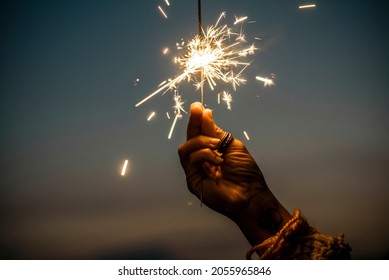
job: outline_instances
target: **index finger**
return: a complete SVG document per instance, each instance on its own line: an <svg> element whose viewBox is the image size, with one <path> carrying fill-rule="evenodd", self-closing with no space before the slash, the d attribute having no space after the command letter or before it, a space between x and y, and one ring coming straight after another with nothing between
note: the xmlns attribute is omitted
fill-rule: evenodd
<svg viewBox="0 0 389 280"><path fill-rule="evenodd" d="M196 102L191 104L190 111L190 115L188 124L187 129L187 140L188 140L196 136L201 135L201 127L203 112L204 108L202 104L200 102Z"/></svg>

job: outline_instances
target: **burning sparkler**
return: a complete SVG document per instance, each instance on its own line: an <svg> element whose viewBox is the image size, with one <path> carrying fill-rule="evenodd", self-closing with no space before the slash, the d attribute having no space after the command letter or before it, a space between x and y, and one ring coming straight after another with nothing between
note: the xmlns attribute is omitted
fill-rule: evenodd
<svg viewBox="0 0 389 280"><path fill-rule="evenodd" d="M202 94L204 85L208 85L212 92L219 81L229 85L236 91L236 87L247 82L242 76L242 72L249 66L251 62L247 60L247 56L253 55L256 49L254 45L247 45L245 37L242 31L236 32L225 24L221 26L220 22L225 17L225 13L221 13L215 25L208 26L205 30L201 26L201 17L199 14L199 29L202 31L192 39L187 42L183 41L176 44L177 48L185 51L182 55L175 58L175 60L182 72L175 77L161 83L156 90L135 105L136 108L148 100L158 94L163 95L170 91L174 91L175 109L176 118L175 116L168 138L170 139L177 120L182 117L183 111L181 98L177 90L181 82L185 81L191 82L195 85L196 89L200 89ZM231 109L230 105L232 100L232 95L227 93L223 93L223 100L227 103L227 107ZM241 23L245 21L248 17L242 17L236 19L234 24ZM201 100L203 103L203 96Z"/></svg>

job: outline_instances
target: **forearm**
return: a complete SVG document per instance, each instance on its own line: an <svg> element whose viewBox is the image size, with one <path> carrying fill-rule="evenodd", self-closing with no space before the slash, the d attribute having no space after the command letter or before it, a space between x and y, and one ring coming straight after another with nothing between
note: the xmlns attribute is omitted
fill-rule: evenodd
<svg viewBox="0 0 389 280"><path fill-rule="evenodd" d="M281 204L268 189L265 194L261 194L251 199L247 206L242 211L232 218L252 246L262 243L263 241L276 234L292 217L292 216Z"/></svg>

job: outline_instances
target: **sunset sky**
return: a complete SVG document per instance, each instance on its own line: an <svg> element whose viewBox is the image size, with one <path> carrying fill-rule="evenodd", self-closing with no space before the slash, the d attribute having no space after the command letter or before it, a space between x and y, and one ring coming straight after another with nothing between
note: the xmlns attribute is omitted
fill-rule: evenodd
<svg viewBox="0 0 389 280"><path fill-rule="evenodd" d="M101 258L156 259L242 259L250 246L235 224L206 207L200 207L200 202L189 193L177 153L178 146L185 141L188 115L179 120L171 140L166 139L173 120L167 119L166 112L172 112L173 100L169 94L156 96L138 108L133 105L157 88L161 81L175 76L180 71L174 63L175 43L191 39L197 32L197 0L171 0L168 7L163 0L27 1L2 1L0 8L0 250L3 258L42 259L97 259ZM353 249L352 256L356 259L389 258L389 220L387 216L389 201L389 78L389 29L387 1L314 1L202 0L203 26L214 24L221 12L226 11L225 23L232 24L236 17L247 16L250 22L243 25L248 40L254 41L258 49L244 75L248 82L235 91L231 111L216 103L218 93L206 89L205 102L212 110L218 125L243 141L259 165L271 190L291 213L296 207L323 233L336 235L343 232ZM186 109L200 97L198 92L189 82L180 88ZM275 86L266 87L254 77L275 75ZM316 8L300 10L298 5L315 2ZM120 175L122 165L127 158L129 162L127 175ZM158 4L167 12L167 19L158 11ZM153 110L157 113L149 123L146 119ZM166 56L162 52L166 46L171 50ZM245 138L243 131L247 131L251 140Z"/></svg>

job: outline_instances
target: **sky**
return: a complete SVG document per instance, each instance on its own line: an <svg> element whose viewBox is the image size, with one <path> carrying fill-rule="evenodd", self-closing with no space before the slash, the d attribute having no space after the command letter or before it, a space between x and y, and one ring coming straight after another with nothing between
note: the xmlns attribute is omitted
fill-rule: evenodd
<svg viewBox="0 0 389 280"><path fill-rule="evenodd" d="M166 139L173 120L167 119L166 112L173 113L171 95L156 96L139 107L133 106L156 88L161 81L175 76L180 70L173 62L176 42L191 39L197 32L197 0L171 0L168 7L163 0L29 1L2 1L0 8L0 187L1 258L8 259L243 259L250 246L235 224L201 204L187 189L184 173L179 163L177 147L185 141L188 114L178 121L171 139ZM202 0L202 20L204 26L214 24L221 12L226 11L225 23L232 24L236 17L247 16L249 22L243 26L248 40L259 37L254 43L258 49L243 75L248 81L235 91L231 111L216 103L216 93L206 88L205 105L214 110L214 117L218 125L243 141L259 165L272 192L290 212L297 208L323 233L334 235L344 233L353 250L353 259L384 259L389 257L389 220L386 215L389 199L387 174L389 170L389 87L388 72L389 27L386 1L311 1L317 7L304 10L298 8L305 1ZM200 95L189 82L180 87L186 110ZM275 75L275 86L265 87L254 77ZM129 159L127 175L120 176L122 164ZM167 19L158 11L158 4L167 12ZM153 110L156 116L148 123L147 118ZM172 51L166 55L161 52L166 46ZM242 132L247 130L249 141Z"/></svg>

